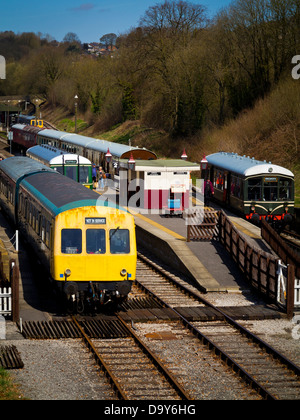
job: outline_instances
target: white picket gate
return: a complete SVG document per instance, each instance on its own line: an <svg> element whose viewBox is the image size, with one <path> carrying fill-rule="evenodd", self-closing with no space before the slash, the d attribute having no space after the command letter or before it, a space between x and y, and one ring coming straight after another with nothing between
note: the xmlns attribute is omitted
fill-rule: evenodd
<svg viewBox="0 0 300 420"><path fill-rule="evenodd" d="M12 290L9 286L8 288L0 288L0 315L11 315L12 311Z"/></svg>

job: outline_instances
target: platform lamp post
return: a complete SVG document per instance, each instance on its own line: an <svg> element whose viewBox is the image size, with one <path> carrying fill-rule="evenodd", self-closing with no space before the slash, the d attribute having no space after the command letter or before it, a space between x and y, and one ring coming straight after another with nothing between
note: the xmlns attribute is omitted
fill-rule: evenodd
<svg viewBox="0 0 300 420"><path fill-rule="evenodd" d="M204 156L200 163L201 169L202 175L203 173L203 178L206 179L206 172L208 168L208 162L205 156Z"/></svg>
<svg viewBox="0 0 300 420"><path fill-rule="evenodd" d="M77 112L78 102L77 104L78 97L76 94L74 98L75 102L74 104L75 106L75 133L77 133Z"/></svg>
<svg viewBox="0 0 300 420"><path fill-rule="evenodd" d="M130 158L128 161L128 166L129 170L134 171L135 167L135 163L136 163L133 157L133 155L131 151Z"/></svg>
<svg viewBox="0 0 300 420"><path fill-rule="evenodd" d="M7 124L7 136L9 132L9 108L10 100L8 100L7 105L7 122L6 120Z"/></svg>
<svg viewBox="0 0 300 420"><path fill-rule="evenodd" d="M181 158L182 160L186 161L188 157L186 153L185 148L181 156Z"/></svg>
<svg viewBox="0 0 300 420"><path fill-rule="evenodd" d="M107 152L105 156L105 158L107 165L107 171L105 172L109 173L109 165L112 159L112 153L111 155L110 151L108 147Z"/></svg>

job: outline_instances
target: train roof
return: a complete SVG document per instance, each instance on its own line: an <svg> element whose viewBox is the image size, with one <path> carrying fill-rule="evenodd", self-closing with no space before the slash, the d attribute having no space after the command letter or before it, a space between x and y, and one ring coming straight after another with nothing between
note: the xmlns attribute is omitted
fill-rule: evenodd
<svg viewBox="0 0 300 420"><path fill-rule="evenodd" d="M26 189L46 208L55 216L65 211L76 208L90 206L103 206L117 208L122 211L127 212L126 210L110 201L107 201L96 193L78 183L38 162L28 157L11 157L0 162L0 170L3 170L14 182L18 182Z"/></svg>
<svg viewBox="0 0 300 420"><path fill-rule="evenodd" d="M274 174L292 177L295 175L289 170L285 168L271 163L272 162L260 161L256 160L256 159L244 156L240 156L235 153L220 152L205 156L210 166L214 166L221 169L230 171L239 175L246 176L252 176L264 174L268 174L269 175Z"/></svg>
<svg viewBox="0 0 300 420"><path fill-rule="evenodd" d="M80 207L100 205L99 200L101 197L96 193L91 190L84 187L78 183L64 176L51 173L52 174L38 174L28 177L20 184L31 193L55 216L65 211Z"/></svg>
<svg viewBox="0 0 300 420"><path fill-rule="evenodd" d="M94 150L106 154L108 149L113 156L119 158L130 158L130 153L132 152L135 158L158 159L155 153L143 148L134 147L107 141L84 136L76 134L59 131L47 129L42 132L43 137L54 139L64 140L71 144Z"/></svg>
<svg viewBox="0 0 300 420"><path fill-rule="evenodd" d="M15 123L12 127L12 129L15 129L24 131L33 133L37 133L45 129L41 127L37 127L20 123L16 124Z"/></svg>
<svg viewBox="0 0 300 420"><path fill-rule="evenodd" d="M68 178L69 177L54 173L49 174L41 173L26 178L21 184L24 188L34 195L54 216L69 210L82 207L96 206L116 208L127 213L127 210L110 201L106 200L95 192Z"/></svg>
<svg viewBox="0 0 300 420"><path fill-rule="evenodd" d="M71 154L63 151L54 147L47 145L38 145L32 147L27 150L26 155L33 158L40 159L47 163L51 165L61 165L70 163L70 162L74 164L74 161L82 165L91 165L90 160L82 156L75 154Z"/></svg>
<svg viewBox="0 0 300 420"><path fill-rule="evenodd" d="M23 178L32 173L43 172L51 172L56 173L56 172L44 165L27 157L19 157L11 157L0 161L0 169L4 171L12 180L16 181L23 177Z"/></svg>

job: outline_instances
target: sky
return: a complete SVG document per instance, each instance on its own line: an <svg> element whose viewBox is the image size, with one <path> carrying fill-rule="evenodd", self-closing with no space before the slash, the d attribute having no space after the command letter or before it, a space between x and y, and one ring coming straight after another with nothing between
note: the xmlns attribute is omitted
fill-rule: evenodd
<svg viewBox="0 0 300 420"><path fill-rule="evenodd" d="M0 0L0 32L7 31L12 31L16 33L29 32L48 34L60 42L68 32L73 32L77 34L82 43L93 42L98 42L101 37L108 33L114 33L118 35L127 32L132 28L137 27L140 19L145 13L148 8L157 4L165 2L162 0L46 0L32 0L29 2L22 0ZM191 3L200 4L206 6L210 17L214 16L217 11L231 3L231 0L190 0Z"/></svg>

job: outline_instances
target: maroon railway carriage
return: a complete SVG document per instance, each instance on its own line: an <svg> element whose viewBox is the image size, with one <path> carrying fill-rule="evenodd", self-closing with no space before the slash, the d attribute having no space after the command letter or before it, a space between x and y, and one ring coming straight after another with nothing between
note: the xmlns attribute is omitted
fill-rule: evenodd
<svg viewBox="0 0 300 420"><path fill-rule="evenodd" d="M31 147L36 145L37 143L37 136L40 131L44 130L44 128L36 127L28 125L20 124L16 124L11 127L11 129L13 133L13 141L14 145L18 145L20 149L26 150Z"/></svg>

